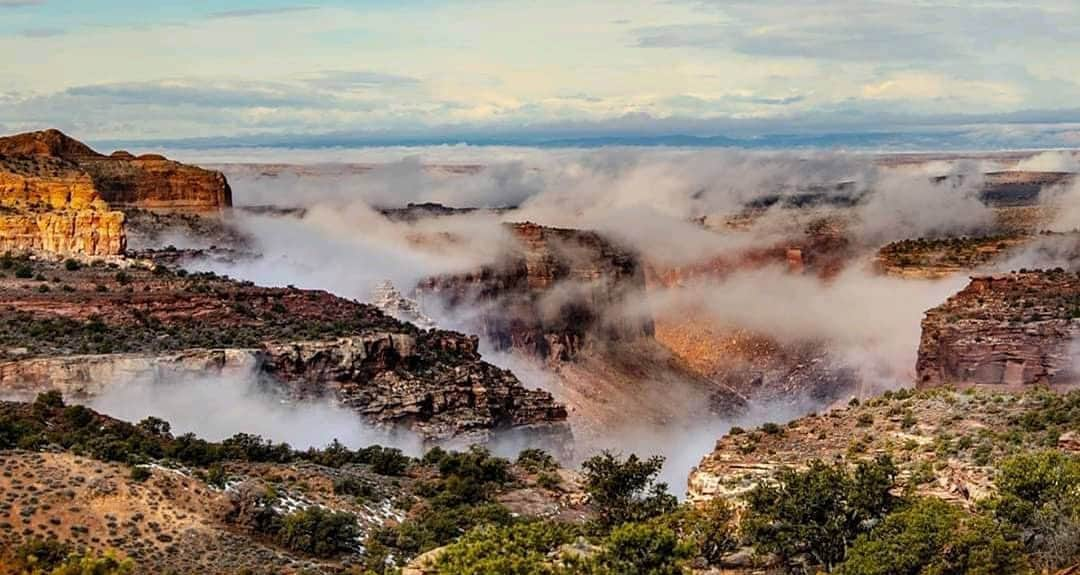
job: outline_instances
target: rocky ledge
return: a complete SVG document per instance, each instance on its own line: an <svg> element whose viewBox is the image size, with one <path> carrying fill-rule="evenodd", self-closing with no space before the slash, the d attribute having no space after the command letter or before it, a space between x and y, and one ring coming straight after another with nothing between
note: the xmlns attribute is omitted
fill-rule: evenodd
<svg viewBox="0 0 1080 575"><path fill-rule="evenodd" d="M374 307L320 292L288 288L264 288L207 274L190 274L134 266L124 269L102 265L80 267L8 258L0 264L21 272L0 280L0 393L28 395L55 388L77 398L99 394L104 386L134 380L160 381L172 374L212 374L235 370L252 372L279 384L294 398L327 397L352 408L372 422L389 427L409 429L432 441L457 437L484 440L497 430L516 429L567 443L566 410L546 392L526 389L512 373L482 361L476 338L450 331L424 330L387 316Z"/></svg>
<svg viewBox="0 0 1080 575"><path fill-rule="evenodd" d="M1073 360L1076 355L1076 338L1080 331L1080 276L1059 269L1048 271L1023 271L1006 275L973 277L968 286L941 305L927 312L922 324L922 333L916 367L919 387L950 385L962 387L987 386L1015 391L1039 384L1062 389L1077 386L1078 380Z"/></svg>
<svg viewBox="0 0 1080 575"><path fill-rule="evenodd" d="M755 429L734 428L716 442L713 452L704 457L688 478L688 497L698 503L722 496L739 503L757 484L774 481L781 468L804 468L815 459L853 463L887 455L897 464L899 484L917 494L940 498L971 508L992 492L996 463L1009 456L1030 451L1035 445L1075 454L1075 426L1079 425L1080 390L1060 395L1032 389L1022 394L1000 394L984 390L959 391L942 388L921 390L899 390L868 401L839 406L819 415L812 414L783 425L767 423Z"/></svg>

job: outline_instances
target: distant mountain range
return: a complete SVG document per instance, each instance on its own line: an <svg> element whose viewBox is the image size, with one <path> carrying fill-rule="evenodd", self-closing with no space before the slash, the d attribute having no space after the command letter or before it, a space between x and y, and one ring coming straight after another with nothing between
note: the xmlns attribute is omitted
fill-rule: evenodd
<svg viewBox="0 0 1080 575"><path fill-rule="evenodd" d="M170 148L175 149L265 148L323 149L327 148L414 147L466 144L474 146L513 146L547 148L595 148L609 146L640 147L777 149L831 149L907 151L1034 149L1075 147L1076 132L1065 130L989 130L983 126L968 130L960 128L945 130L814 133L744 136L672 134L572 134L537 134L525 132L492 134L474 133L451 133L412 135L400 135L369 133L281 134L147 140L99 140L92 143L102 149Z"/></svg>

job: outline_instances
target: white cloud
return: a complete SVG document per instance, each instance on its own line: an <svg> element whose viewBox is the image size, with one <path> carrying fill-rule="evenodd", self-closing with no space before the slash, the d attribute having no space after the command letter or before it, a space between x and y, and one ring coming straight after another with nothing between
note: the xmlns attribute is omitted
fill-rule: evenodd
<svg viewBox="0 0 1080 575"><path fill-rule="evenodd" d="M178 136L287 131L390 130L461 124L530 126L554 122L603 122L630 116L709 118L764 118L795 121L842 109L864 112L863 127L870 127L876 103L887 102L889 111L913 116L1068 108L1080 97L1074 71L1080 66L1080 11L1074 2L955 2L944 5L890 1L855 3L839 0L812 2L615 1L522 3L482 0L466 3L422 3L359 8L300 4L272 10L237 10L185 21L155 21L149 12L139 26L91 26L74 14L61 19L38 10L15 10L6 36L0 23L0 51L21 56L0 60L0 92L17 91L35 96L19 105L0 103L0 121L14 126L33 122L86 128L93 137L141 136L171 133ZM312 92L303 106L267 98L258 89L241 113L199 115L180 109L167 93L157 102L131 102L131 93L99 94L95 101L72 101L70 89L89 86L146 86L165 77L210 89L279 85ZM25 5L28 0L6 0L3 5Z"/></svg>

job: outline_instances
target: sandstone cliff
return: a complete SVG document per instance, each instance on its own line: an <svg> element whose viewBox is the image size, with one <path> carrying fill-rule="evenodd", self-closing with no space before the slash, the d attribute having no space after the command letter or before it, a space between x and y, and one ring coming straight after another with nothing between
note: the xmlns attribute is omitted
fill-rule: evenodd
<svg viewBox="0 0 1080 575"><path fill-rule="evenodd" d="M1076 386L1078 380L1074 364L1076 353L1076 338L1080 331L1080 279L1077 274L1058 271L1024 271L1007 275L974 277L966 288L950 298L942 305L927 312L922 324L922 334L916 367L919 387L953 385L962 387L986 386L1013 391L1040 384L1061 388Z"/></svg>
<svg viewBox="0 0 1080 575"><path fill-rule="evenodd" d="M231 190L224 176L219 172L206 170L172 161L158 155L149 154L136 157L126 152L119 151L107 156L99 153L55 129L0 138L0 155L63 161L70 170L81 172L91 180L98 195L113 207L133 207L197 211L212 211L232 205Z"/></svg>
<svg viewBox="0 0 1080 575"><path fill-rule="evenodd" d="M654 330L652 320L646 317L628 317L618 307L644 295L645 281L643 269L636 255L611 243L594 232L546 227L530 223L507 224L519 244L517 251L501 263L468 274L432 278L421 283L418 290L424 300L434 300L452 310L460 309L483 309L474 319L476 331L485 335L498 350L517 350L529 356L551 361L569 361L591 346L619 341L628 342L651 338Z"/></svg>
<svg viewBox="0 0 1080 575"><path fill-rule="evenodd" d="M65 160L43 157L0 155L0 251L22 251L47 252L66 255L108 256L123 253L126 242L123 213L109 210L98 194L90 176Z"/></svg>

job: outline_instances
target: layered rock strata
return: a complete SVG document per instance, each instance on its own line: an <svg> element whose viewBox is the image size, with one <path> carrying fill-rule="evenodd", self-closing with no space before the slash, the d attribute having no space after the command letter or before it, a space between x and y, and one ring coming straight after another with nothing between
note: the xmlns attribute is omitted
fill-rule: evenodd
<svg viewBox="0 0 1080 575"><path fill-rule="evenodd" d="M121 254L125 250L124 213L111 211L102 200L89 176L64 161L50 158L0 155L0 251L20 251L47 252L64 255L108 256Z"/></svg>
<svg viewBox="0 0 1080 575"><path fill-rule="evenodd" d="M1025 271L1006 275L974 277L967 287L936 308L928 311L922 323L922 333L916 367L919 387L950 385L962 387L983 386L1015 391L1036 385L1046 385L1056 388L1075 387L1079 381L1074 364L1080 325L1080 278L1075 273L1056 271Z"/></svg>

